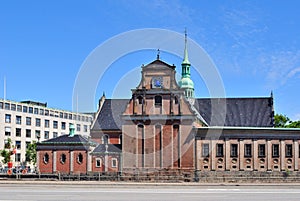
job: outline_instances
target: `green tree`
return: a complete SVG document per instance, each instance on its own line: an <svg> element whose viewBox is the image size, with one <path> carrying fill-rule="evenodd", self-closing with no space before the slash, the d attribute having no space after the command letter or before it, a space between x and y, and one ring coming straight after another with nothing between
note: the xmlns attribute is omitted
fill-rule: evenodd
<svg viewBox="0 0 300 201"><path fill-rule="evenodd" d="M11 142L12 144L12 142L10 138L9 137L5 143L5 147L4 148L6 149L0 150L0 154L3 158L2 162L5 164L8 164L6 163L10 162L12 153L10 149L12 148Z"/></svg>
<svg viewBox="0 0 300 201"><path fill-rule="evenodd" d="M274 117L274 118L275 127L283 128L287 126L290 121L290 119L285 115L280 114L276 114Z"/></svg>
<svg viewBox="0 0 300 201"><path fill-rule="evenodd" d="M285 115L280 114L276 114L274 117L274 119L275 127L284 128L300 128L300 120L296 121L292 121Z"/></svg>
<svg viewBox="0 0 300 201"><path fill-rule="evenodd" d="M8 150L4 150L6 149L3 150L2 149L0 153L3 158L2 162L5 164L7 164L10 160L11 152Z"/></svg>
<svg viewBox="0 0 300 201"><path fill-rule="evenodd" d="M26 161L28 162L32 162L35 166L36 162L36 143L35 141L31 141L33 142L27 145L26 154L25 153Z"/></svg>
<svg viewBox="0 0 300 201"><path fill-rule="evenodd" d="M298 121L293 121L287 125L287 128L300 128L300 120Z"/></svg>

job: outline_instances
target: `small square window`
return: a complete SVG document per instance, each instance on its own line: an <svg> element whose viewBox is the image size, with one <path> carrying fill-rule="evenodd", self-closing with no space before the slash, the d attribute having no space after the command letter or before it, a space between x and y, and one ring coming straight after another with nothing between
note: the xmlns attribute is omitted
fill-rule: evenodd
<svg viewBox="0 0 300 201"><path fill-rule="evenodd" d="M11 104L11 109L12 111L16 111L16 105L15 104Z"/></svg>
<svg viewBox="0 0 300 201"><path fill-rule="evenodd" d="M57 132L53 132L53 138L54 138L58 137L58 133Z"/></svg>
<svg viewBox="0 0 300 201"><path fill-rule="evenodd" d="M22 111L22 106L21 105L17 105L17 111L20 112Z"/></svg>
<svg viewBox="0 0 300 201"><path fill-rule="evenodd" d="M11 115L9 114L5 114L5 123L11 123Z"/></svg>
<svg viewBox="0 0 300 201"><path fill-rule="evenodd" d="M16 154L15 155L15 162L20 162L21 160L21 155L22 154L18 153Z"/></svg>
<svg viewBox="0 0 300 201"><path fill-rule="evenodd" d="M23 106L23 112L26 113L27 113L28 109L28 107L27 106Z"/></svg>
<svg viewBox="0 0 300 201"><path fill-rule="evenodd" d="M21 116L16 116L16 124L21 124Z"/></svg>
<svg viewBox="0 0 300 201"><path fill-rule="evenodd" d="M16 145L15 143L16 149L21 149L21 141L16 141Z"/></svg>
<svg viewBox="0 0 300 201"><path fill-rule="evenodd" d="M30 129L26 129L26 138L31 138L31 130Z"/></svg>
<svg viewBox="0 0 300 201"><path fill-rule="evenodd" d="M6 110L10 110L10 104L9 103L5 103L5 108Z"/></svg>
<svg viewBox="0 0 300 201"><path fill-rule="evenodd" d="M26 117L26 125L31 125L31 117Z"/></svg>
<svg viewBox="0 0 300 201"><path fill-rule="evenodd" d="M58 122L57 121L53 121L53 128L56 129L58 128Z"/></svg>
<svg viewBox="0 0 300 201"><path fill-rule="evenodd" d="M21 137L21 128L16 128L16 134L15 132L16 136L17 137Z"/></svg>
<svg viewBox="0 0 300 201"><path fill-rule="evenodd" d="M37 118L36 119L36 126L39 127L41 126L41 119Z"/></svg>
<svg viewBox="0 0 300 201"><path fill-rule="evenodd" d="M43 125L47 128L49 128L49 120L45 120L45 125Z"/></svg>
<svg viewBox="0 0 300 201"><path fill-rule="evenodd" d="M44 131L44 139L49 139L49 131Z"/></svg>
<svg viewBox="0 0 300 201"><path fill-rule="evenodd" d="M114 158L112 160L112 167L115 168L117 167L117 160L118 159Z"/></svg>
<svg viewBox="0 0 300 201"><path fill-rule="evenodd" d="M34 114L38 114L38 108L34 108Z"/></svg>
<svg viewBox="0 0 300 201"><path fill-rule="evenodd" d="M101 158L96 158L96 162L95 166L97 167L101 167L102 166L102 162Z"/></svg>

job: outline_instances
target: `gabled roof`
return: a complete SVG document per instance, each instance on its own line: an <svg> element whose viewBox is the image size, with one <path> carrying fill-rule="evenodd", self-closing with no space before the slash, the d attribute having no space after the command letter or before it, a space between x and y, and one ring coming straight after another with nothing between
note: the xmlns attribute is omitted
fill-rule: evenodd
<svg viewBox="0 0 300 201"><path fill-rule="evenodd" d="M105 101L97 118L95 121L94 125L91 130L121 130L122 128L122 123L121 116L123 112L124 112L129 101L129 99L105 99Z"/></svg>
<svg viewBox="0 0 300 201"><path fill-rule="evenodd" d="M174 69L177 67L175 65L171 65L161 60L157 59L158 60L155 60L152 62L144 66L143 68L148 68L146 67L154 65L161 66L166 66L172 69Z"/></svg>
<svg viewBox="0 0 300 201"><path fill-rule="evenodd" d="M61 143L72 144L84 144L92 142L87 138L81 135L80 135L77 134L72 137L71 137L68 135L62 135L58 137L47 140L40 143L41 144L57 144Z"/></svg>
<svg viewBox="0 0 300 201"><path fill-rule="evenodd" d="M78 149L83 150L88 150L88 146L95 146L98 144L81 135L75 135L72 137L71 137L68 135L63 135L55 138L54 138L38 143L37 144L37 150L54 149L60 149L67 150L71 148L75 150L75 149L78 150Z"/></svg>
<svg viewBox="0 0 300 201"><path fill-rule="evenodd" d="M195 103L193 107L197 111L207 124L209 126L243 127L273 127L273 97L263 97L261 98L199 98L195 99ZM129 99L106 99L93 127L91 130L122 130L122 121L120 117L125 110Z"/></svg>
<svg viewBox="0 0 300 201"><path fill-rule="evenodd" d="M92 154L108 153L121 153L122 151L122 145L120 144L100 144L93 150Z"/></svg>
<svg viewBox="0 0 300 201"><path fill-rule="evenodd" d="M195 106L199 112L201 116L205 119L209 126L220 126L243 127L273 127L273 97L264 97L262 98L199 98L195 100Z"/></svg>

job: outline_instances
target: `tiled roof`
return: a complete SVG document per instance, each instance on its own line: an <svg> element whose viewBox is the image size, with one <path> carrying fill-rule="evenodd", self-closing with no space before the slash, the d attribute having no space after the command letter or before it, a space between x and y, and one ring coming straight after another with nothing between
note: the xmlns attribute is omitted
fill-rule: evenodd
<svg viewBox="0 0 300 201"><path fill-rule="evenodd" d="M209 126L220 126L243 127L273 127L273 101L272 97L264 97L260 98L196 98L194 106L199 113L203 118L208 125ZM106 99L93 127L91 130L122 130L122 121L120 117L125 110L129 99Z"/></svg>
<svg viewBox="0 0 300 201"><path fill-rule="evenodd" d="M122 121L120 115L124 112L129 101L129 99L105 99L105 101L98 116L92 129L93 130L121 130L122 128Z"/></svg>
<svg viewBox="0 0 300 201"><path fill-rule="evenodd" d="M93 150L92 154L103 153L121 153L122 151L122 145L120 144L107 144L107 149L105 144L100 144Z"/></svg>
<svg viewBox="0 0 300 201"><path fill-rule="evenodd" d="M88 150L88 147L91 146L95 146L98 144L81 135L74 135L73 137L69 137L69 135L63 135L61 136L44 141L43 142L37 143L37 150L49 150L47 149L53 150L57 149L62 150L67 150L71 149L78 150Z"/></svg>
<svg viewBox="0 0 300 201"><path fill-rule="evenodd" d="M76 144L84 144L92 142L87 138L81 135L77 135L77 134L72 137L71 137L68 135L62 135L58 137L54 138L41 142L41 144L57 144L61 143Z"/></svg>
<svg viewBox="0 0 300 201"><path fill-rule="evenodd" d="M210 126L221 126L244 127L273 127L273 100L270 96L265 98L200 98L195 100L195 106L201 115Z"/></svg>

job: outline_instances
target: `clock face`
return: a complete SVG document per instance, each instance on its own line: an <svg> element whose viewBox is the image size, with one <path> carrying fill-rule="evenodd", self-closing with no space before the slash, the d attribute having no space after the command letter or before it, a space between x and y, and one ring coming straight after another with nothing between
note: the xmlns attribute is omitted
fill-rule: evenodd
<svg viewBox="0 0 300 201"><path fill-rule="evenodd" d="M152 84L153 88L161 88L163 85L163 81L162 77L154 77L152 81Z"/></svg>

